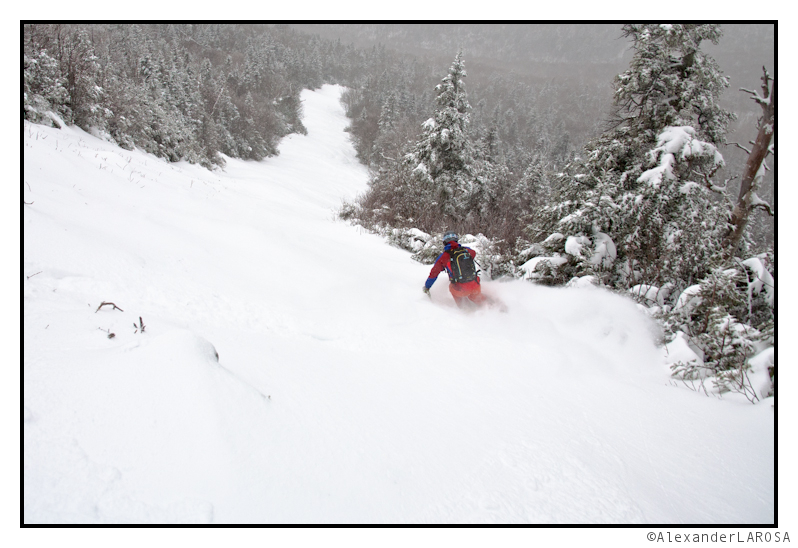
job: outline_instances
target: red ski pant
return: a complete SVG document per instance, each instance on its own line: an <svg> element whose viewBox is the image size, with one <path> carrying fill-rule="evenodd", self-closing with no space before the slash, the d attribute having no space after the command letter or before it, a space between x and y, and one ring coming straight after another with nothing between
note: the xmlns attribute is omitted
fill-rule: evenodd
<svg viewBox="0 0 798 548"><path fill-rule="evenodd" d="M458 306L461 306L465 301L467 299L477 304L482 304L487 299L481 292L481 288L479 280L474 281L461 284L454 283L450 283L449 290Z"/></svg>

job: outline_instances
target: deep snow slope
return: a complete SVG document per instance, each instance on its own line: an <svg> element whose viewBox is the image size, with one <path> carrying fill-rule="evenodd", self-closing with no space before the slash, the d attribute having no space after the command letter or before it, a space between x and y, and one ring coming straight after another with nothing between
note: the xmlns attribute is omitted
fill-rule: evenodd
<svg viewBox="0 0 798 548"><path fill-rule="evenodd" d="M24 125L24 239L24 522L37 523L771 523L774 518L774 414L770 400L755 406L732 398L714 399L672 384L655 343L655 328L631 302L598 289L549 289L522 282L485 282L484 289L509 305L506 313L490 309L465 314L454 307L443 278L434 286L432 303L420 291L429 269L372 234L334 220L334 207L366 188L367 176L348 140L337 86L302 92L308 136L292 135L282 142L279 156L256 163L229 159L225 170L212 172L185 163L169 164L139 151L126 151L79 130Z"/></svg>

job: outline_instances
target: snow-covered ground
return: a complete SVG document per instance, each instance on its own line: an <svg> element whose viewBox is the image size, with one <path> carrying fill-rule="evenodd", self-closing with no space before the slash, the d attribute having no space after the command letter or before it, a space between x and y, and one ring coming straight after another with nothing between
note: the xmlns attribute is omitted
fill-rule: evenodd
<svg viewBox="0 0 798 548"><path fill-rule="evenodd" d="M656 327L628 300L596 288L545 288L525 282L484 282L484 291L508 304L506 314L492 308L465 314L455 307L442 277L432 289L432 302L420 291L430 269L376 236L335 220L334 208L366 188L367 174L348 140L337 86L302 92L308 136L291 135L282 142L279 156L255 163L229 159L224 171L211 172L186 163L170 164L139 151L126 151L77 129L24 124L24 278L24 490L24 523L523 524L740 524L773 523L775 510L774 413L772 398L754 405L739 397L712 398L673 383L655 341Z"/></svg>

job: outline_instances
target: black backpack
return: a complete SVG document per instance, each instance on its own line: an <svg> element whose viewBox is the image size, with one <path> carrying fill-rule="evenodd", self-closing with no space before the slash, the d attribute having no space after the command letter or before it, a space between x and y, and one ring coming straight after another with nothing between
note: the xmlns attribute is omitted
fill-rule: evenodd
<svg viewBox="0 0 798 548"><path fill-rule="evenodd" d="M477 279L477 274L475 262L466 248L462 247L448 250L451 260L451 281L457 283L466 283Z"/></svg>

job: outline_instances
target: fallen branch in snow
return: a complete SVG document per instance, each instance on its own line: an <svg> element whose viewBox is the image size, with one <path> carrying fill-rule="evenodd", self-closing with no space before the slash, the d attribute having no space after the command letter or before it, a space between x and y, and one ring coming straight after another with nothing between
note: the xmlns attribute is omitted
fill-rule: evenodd
<svg viewBox="0 0 798 548"><path fill-rule="evenodd" d="M138 333L139 331L144 334L145 330L145 326L141 317L139 317L139 322L138 326L134 321L134 324L133 324L136 329L137 330L133 333Z"/></svg>
<svg viewBox="0 0 798 548"><path fill-rule="evenodd" d="M41 271L40 271L36 273L25 277L28 279L32 278L32 277L41 273L43 272Z"/></svg>
<svg viewBox="0 0 798 548"><path fill-rule="evenodd" d="M107 302L103 301L98 307L95 313L97 313L103 306L110 305L115 309L124 312L124 311L113 303L111 302Z"/></svg>

